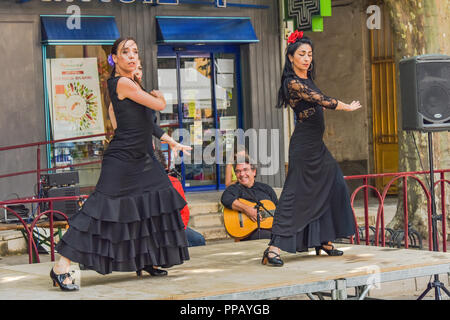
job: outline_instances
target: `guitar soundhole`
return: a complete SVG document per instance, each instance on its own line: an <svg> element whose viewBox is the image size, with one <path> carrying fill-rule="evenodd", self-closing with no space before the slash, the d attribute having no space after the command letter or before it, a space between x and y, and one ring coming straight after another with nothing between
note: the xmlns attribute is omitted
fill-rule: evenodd
<svg viewBox="0 0 450 320"><path fill-rule="evenodd" d="M269 210L270 214L266 212L265 211L261 212L262 219L267 219L265 218L273 217L275 210Z"/></svg>
<svg viewBox="0 0 450 320"><path fill-rule="evenodd" d="M239 224L242 229L244 227L243 223L242 214L240 211L238 217L239 215Z"/></svg>

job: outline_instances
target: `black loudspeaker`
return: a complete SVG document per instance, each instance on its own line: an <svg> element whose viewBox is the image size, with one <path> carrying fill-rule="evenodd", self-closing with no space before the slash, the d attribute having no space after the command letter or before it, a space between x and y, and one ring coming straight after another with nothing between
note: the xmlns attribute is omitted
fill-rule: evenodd
<svg viewBox="0 0 450 320"><path fill-rule="evenodd" d="M60 197L79 196L80 192L79 187L71 186L66 187L57 187L49 189L46 193L46 197ZM78 201L71 200L73 201L53 201L53 209L65 213L69 218L79 210L79 206ZM58 214L54 214L54 220L58 221L65 220L62 216Z"/></svg>
<svg viewBox="0 0 450 320"><path fill-rule="evenodd" d="M400 71L401 98L402 110L402 126L403 130L435 131L441 131L450 130L450 56L442 55L423 55L401 60L399 65Z"/></svg>

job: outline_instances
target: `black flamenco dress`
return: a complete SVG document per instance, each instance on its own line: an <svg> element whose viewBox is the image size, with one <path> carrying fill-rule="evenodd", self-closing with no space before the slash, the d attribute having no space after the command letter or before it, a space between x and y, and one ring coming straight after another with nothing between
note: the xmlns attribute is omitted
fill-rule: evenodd
<svg viewBox="0 0 450 320"><path fill-rule="evenodd" d="M290 140L288 173L285 182L275 213L270 244L283 250L292 253L305 251L329 241L350 236L355 233L355 226L348 189L339 165L329 152L323 141L323 136L325 128L323 108L336 109L338 101L322 94L311 79L304 79L295 77L289 80L288 90L289 94L289 103L296 115L297 120L293 134Z"/></svg>
<svg viewBox="0 0 450 320"><path fill-rule="evenodd" d="M117 121L115 135L104 154L100 177L95 189L83 206L69 221L69 228L56 247L59 254L101 274L107 274L113 271L134 271L150 266L171 267L189 259L188 246L183 223L179 211L186 205L185 201L173 187L166 174L161 170L156 168L157 164L148 154L148 147L154 123L146 115L146 107L129 99L119 100L116 91L119 76L108 80L108 87Z"/></svg>

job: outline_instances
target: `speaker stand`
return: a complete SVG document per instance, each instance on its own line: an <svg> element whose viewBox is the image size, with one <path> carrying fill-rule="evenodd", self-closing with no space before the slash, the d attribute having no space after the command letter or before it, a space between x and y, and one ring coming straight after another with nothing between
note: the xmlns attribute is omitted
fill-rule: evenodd
<svg viewBox="0 0 450 320"><path fill-rule="evenodd" d="M430 190L432 205L432 239L433 251L438 251L438 241L437 220L441 220L441 216L436 215L435 197L434 188L434 175L433 152L433 147L432 132L428 132L428 147L430 170ZM434 274L434 280L429 282L426 290L421 294L417 300L422 300L429 291L434 288L435 290L435 300L442 300L441 289L450 297L450 292L446 289L444 285L439 279L439 274Z"/></svg>

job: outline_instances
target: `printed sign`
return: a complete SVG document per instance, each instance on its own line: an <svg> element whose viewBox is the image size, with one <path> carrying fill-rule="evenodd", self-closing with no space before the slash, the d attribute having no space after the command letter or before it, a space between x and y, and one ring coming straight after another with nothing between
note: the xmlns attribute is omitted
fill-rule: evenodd
<svg viewBox="0 0 450 320"><path fill-rule="evenodd" d="M236 116L223 116L221 117L220 118L220 130L236 130L237 126L236 125Z"/></svg>
<svg viewBox="0 0 450 320"><path fill-rule="evenodd" d="M88 135L92 135L104 133L103 111L102 107L97 62L97 58L74 58L70 59L49 59L49 70L51 82L49 89L49 97L51 97L51 111L53 131L53 137L55 140ZM102 140L97 137L85 140Z"/></svg>

